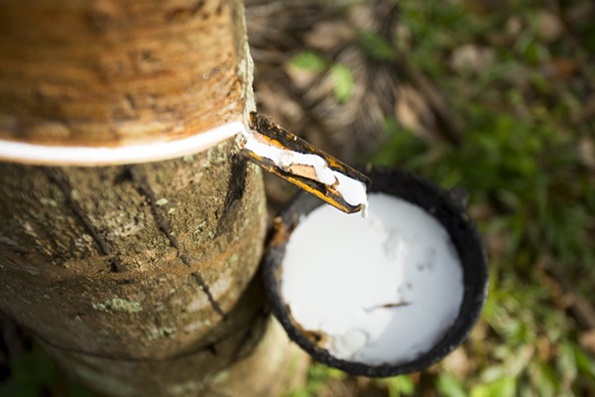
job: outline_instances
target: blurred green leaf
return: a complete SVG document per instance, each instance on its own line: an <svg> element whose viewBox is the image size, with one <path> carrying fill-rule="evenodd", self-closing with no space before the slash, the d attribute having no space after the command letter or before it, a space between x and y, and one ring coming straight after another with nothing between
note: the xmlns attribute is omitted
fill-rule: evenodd
<svg viewBox="0 0 595 397"><path fill-rule="evenodd" d="M365 54L369 56L371 59L379 61L388 61L395 60L397 55L396 50L391 44L381 37L374 33L369 31L361 31L359 35L359 40L360 46Z"/></svg>
<svg viewBox="0 0 595 397"><path fill-rule="evenodd" d="M344 372L318 363L312 363L308 370L307 377L307 381L305 385L290 391L286 396L289 397L311 397L322 390L330 379L343 379L345 376Z"/></svg>
<svg viewBox="0 0 595 397"><path fill-rule="evenodd" d="M465 392L462 382L452 375L448 373L443 373L439 375L437 380L436 387L441 396L448 397L466 397L467 395Z"/></svg>
<svg viewBox="0 0 595 397"><path fill-rule="evenodd" d="M516 379L512 378L502 378L493 382L485 384L477 385L472 388L470 395L472 397L512 397L516 396Z"/></svg>
<svg viewBox="0 0 595 397"><path fill-rule="evenodd" d="M413 394L415 389L413 382L410 376L406 375L402 375L390 378L389 378L384 381L386 383L390 397L408 396Z"/></svg>
<svg viewBox="0 0 595 397"><path fill-rule="evenodd" d="M350 69L346 66L342 64L334 64L331 69L331 74L333 79L334 87L334 95L336 100L340 103L344 103L351 98L354 86L354 78L352 73Z"/></svg>
<svg viewBox="0 0 595 397"><path fill-rule="evenodd" d="M388 165L399 164L409 169L416 168L413 163L414 159L420 159L424 158L424 154L429 148L426 143L399 126L394 119L386 119L384 128L390 138L376 153L371 160L374 164Z"/></svg>
<svg viewBox="0 0 595 397"><path fill-rule="evenodd" d="M555 372L548 364L544 363L535 362L529 367L529 372L533 386L540 395L546 397L557 395L559 378Z"/></svg>
<svg viewBox="0 0 595 397"><path fill-rule="evenodd" d="M310 397L313 395L304 388L301 388L290 391L289 393L285 394L285 397Z"/></svg>
<svg viewBox="0 0 595 397"><path fill-rule="evenodd" d="M327 65L326 61L317 53L312 51L303 51L293 56L290 61L291 65L301 69L304 69L314 71L322 71L326 69Z"/></svg>
<svg viewBox="0 0 595 397"><path fill-rule="evenodd" d="M577 366L581 373L587 375L591 380L595 380L595 364L592 358L590 358L580 347L576 346L574 348L574 352L576 359Z"/></svg>

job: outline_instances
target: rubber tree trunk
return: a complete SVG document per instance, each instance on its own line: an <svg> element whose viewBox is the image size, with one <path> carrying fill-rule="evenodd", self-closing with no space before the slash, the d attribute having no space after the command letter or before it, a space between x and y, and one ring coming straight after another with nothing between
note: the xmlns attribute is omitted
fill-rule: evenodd
<svg viewBox="0 0 595 397"><path fill-rule="evenodd" d="M94 167L68 167L0 162L0 308L29 330L72 378L107 396L276 395L286 359L286 339L269 329L262 290L254 276L263 248L266 211L260 171L237 156L232 138L191 156L143 164ZM250 63L246 42L243 7L240 1L201 1L33 0L0 2L0 139L43 145L82 146L118 146L176 139L201 133L230 121L242 121L252 101Z"/></svg>

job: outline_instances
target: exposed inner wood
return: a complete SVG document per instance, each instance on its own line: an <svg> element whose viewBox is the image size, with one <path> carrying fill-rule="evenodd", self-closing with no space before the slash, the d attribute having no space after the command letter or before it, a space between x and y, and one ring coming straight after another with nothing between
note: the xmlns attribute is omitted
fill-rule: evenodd
<svg viewBox="0 0 595 397"><path fill-rule="evenodd" d="M0 5L0 139L51 145L115 146L146 142L163 141L194 135L231 120L240 120L243 112L242 83L237 73L241 58L235 30L233 2L214 1L122 2L118 1L37 0L21 4L3 1Z"/></svg>

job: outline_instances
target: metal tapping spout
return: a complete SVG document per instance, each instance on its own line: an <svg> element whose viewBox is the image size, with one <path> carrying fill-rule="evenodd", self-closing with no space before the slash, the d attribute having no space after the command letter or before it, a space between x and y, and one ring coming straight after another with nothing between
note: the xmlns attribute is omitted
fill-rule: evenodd
<svg viewBox="0 0 595 397"><path fill-rule="evenodd" d="M242 134L241 150L249 159L263 168L308 192L346 213L354 213L360 211L365 217L367 205L367 189L371 186L371 181L368 177L289 132L255 112L250 112L250 131Z"/></svg>

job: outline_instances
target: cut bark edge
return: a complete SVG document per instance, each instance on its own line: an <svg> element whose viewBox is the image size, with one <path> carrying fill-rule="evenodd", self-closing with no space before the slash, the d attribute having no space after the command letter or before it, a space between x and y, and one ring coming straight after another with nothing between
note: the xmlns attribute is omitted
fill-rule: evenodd
<svg viewBox="0 0 595 397"><path fill-rule="evenodd" d="M36 165L69 166L100 166L130 164L160 161L191 155L209 148L244 131L246 127L240 122L231 122L193 136L169 141L164 141L117 147L65 146L42 145L6 140L0 140L0 161L12 162Z"/></svg>

